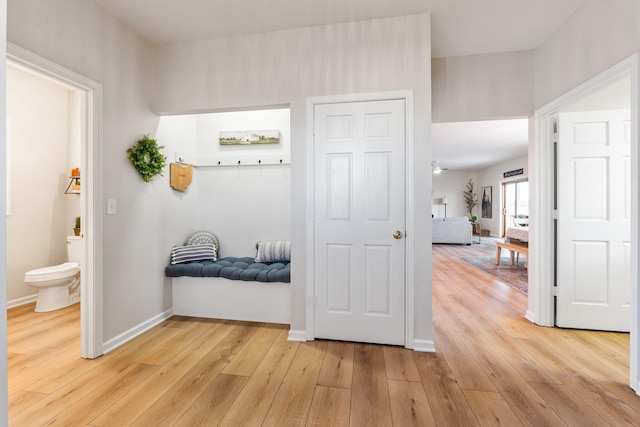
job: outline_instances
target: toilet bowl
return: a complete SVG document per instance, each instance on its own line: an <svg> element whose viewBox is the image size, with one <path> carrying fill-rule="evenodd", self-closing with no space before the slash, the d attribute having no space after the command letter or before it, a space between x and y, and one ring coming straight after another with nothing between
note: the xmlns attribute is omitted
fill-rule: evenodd
<svg viewBox="0 0 640 427"><path fill-rule="evenodd" d="M24 281L28 285L38 289L38 293L35 310L37 312L46 312L55 310L66 307L79 302L80 298L80 268L79 257L81 249L81 237L69 236L67 239L67 249L69 261L58 265L40 268L30 271L25 274Z"/></svg>

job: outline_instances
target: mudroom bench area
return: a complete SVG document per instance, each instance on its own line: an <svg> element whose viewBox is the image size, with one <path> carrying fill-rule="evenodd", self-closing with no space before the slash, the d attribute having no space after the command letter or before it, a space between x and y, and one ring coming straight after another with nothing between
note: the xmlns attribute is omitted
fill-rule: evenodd
<svg viewBox="0 0 640 427"><path fill-rule="evenodd" d="M218 245L217 238L206 235L205 243L188 238L185 246L174 247L172 251L172 261L165 269L165 276L172 279L173 307L175 315L222 319L289 324L290 320L290 255L289 242L257 242L257 257L231 257L217 258ZM210 250L209 246L213 247L213 255L201 255Z"/></svg>

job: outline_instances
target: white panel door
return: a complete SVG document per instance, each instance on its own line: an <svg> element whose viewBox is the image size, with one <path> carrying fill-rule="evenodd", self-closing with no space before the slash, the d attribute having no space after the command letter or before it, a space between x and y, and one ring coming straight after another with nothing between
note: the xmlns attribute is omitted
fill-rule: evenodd
<svg viewBox="0 0 640 427"><path fill-rule="evenodd" d="M557 283L558 287L556 325L563 327L616 331L629 331L630 315L630 118L630 111L605 111L599 112L564 113L559 116L558 168L557 189L558 194L557 249Z"/></svg>
<svg viewBox="0 0 640 427"><path fill-rule="evenodd" d="M315 337L351 341L404 345L405 323L405 105L403 100L316 105L314 113L315 149Z"/></svg>

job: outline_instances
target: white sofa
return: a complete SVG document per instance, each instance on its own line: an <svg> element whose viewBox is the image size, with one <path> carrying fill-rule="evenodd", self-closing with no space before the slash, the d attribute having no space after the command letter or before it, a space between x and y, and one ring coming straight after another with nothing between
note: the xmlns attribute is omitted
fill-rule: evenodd
<svg viewBox="0 0 640 427"><path fill-rule="evenodd" d="M464 244L469 245L472 243L472 226L467 217L450 217L446 218L432 218L432 243Z"/></svg>

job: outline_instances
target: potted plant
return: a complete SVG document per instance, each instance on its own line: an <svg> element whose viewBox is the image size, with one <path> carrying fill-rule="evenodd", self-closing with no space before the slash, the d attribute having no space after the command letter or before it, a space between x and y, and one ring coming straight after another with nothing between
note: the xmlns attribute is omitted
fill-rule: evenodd
<svg viewBox="0 0 640 427"><path fill-rule="evenodd" d="M74 233L75 236L80 236L81 222L80 218L79 216L75 218L75 222Z"/></svg>
<svg viewBox="0 0 640 427"><path fill-rule="evenodd" d="M474 182L470 179L466 186L466 190L463 193L464 198L467 209L471 218L473 222L477 221L477 215L475 221L473 221L473 217L472 209L478 205L478 199L474 189Z"/></svg>

